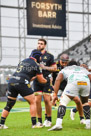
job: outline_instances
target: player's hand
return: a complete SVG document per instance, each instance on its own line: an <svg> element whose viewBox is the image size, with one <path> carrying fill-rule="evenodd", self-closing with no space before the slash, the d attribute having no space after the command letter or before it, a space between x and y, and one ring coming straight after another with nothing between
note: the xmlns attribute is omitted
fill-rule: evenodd
<svg viewBox="0 0 91 136"><path fill-rule="evenodd" d="M54 92L52 104L55 105L56 99L58 102L58 99L57 94L56 96Z"/></svg>
<svg viewBox="0 0 91 136"><path fill-rule="evenodd" d="M43 69L45 69L45 66L42 64L40 64L40 67Z"/></svg>

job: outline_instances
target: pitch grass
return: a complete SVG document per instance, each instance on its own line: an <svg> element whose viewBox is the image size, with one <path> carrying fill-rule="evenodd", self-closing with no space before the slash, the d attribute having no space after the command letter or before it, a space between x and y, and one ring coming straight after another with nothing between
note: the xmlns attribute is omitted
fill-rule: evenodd
<svg viewBox="0 0 91 136"><path fill-rule="evenodd" d="M31 121L29 112L23 112L15 113L11 113L8 117L6 121L6 125L10 128L6 130L0 130L0 136L49 136L47 135L52 136L90 136L91 134L91 130L88 130L84 129L85 125L80 125L80 123L78 113L76 114L75 119L73 122L70 118L70 111L69 108L66 112L66 114L63 120L63 129L60 131L46 131L49 129L47 128L33 129L31 127ZM26 103L28 102L17 102L15 106L13 107L15 108L28 107L30 106ZM57 111L58 110L53 110L52 113L52 125L54 125L56 121ZM3 109L4 105L5 107L5 102L0 102L0 109ZM73 102L68 105L73 106L74 106L74 103ZM44 120L44 110L43 112L43 122ZM44 106L44 103L41 104ZM0 114L1 116L1 112Z"/></svg>

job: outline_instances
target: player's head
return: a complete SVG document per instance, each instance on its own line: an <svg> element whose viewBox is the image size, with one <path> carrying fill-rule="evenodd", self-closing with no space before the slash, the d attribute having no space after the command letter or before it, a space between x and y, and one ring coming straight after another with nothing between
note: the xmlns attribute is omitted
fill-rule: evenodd
<svg viewBox="0 0 91 136"><path fill-rule="evenodd" d="M69 58L68 54L62 54L60 57L60 63L63 67L67 66L68 62L69 62Z"/></svg>
<svg viewBox="0 0 91 136"><path fill-rule="evenodd" d="M47 42L46 41L45 39L39 39L38 42L37 49L41 51L45 49L46 47Z"/></svg>
<svg viewBox="0 0 91 136"><path fill-rule="evenodd" d="M78 67L79 63L74 60L70 60L72 61L69 61L68 66L77 65Z"/></svg>
<svg viewBox="0 0 91 136"><path fill-rule="evenodd" d="M35 49L31 52L31 53L29 57L32 57L36 59L39 64L40 61L40 57L42 54L39 50Z"/></svg>

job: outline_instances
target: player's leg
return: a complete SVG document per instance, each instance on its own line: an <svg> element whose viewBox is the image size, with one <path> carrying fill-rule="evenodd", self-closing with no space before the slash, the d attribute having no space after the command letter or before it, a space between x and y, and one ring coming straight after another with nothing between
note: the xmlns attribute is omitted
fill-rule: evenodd
<svg viewBox="0 0 91 136"><path fill-rule="evenodd" d="M78 110L77 106L76 108L71 109L70 116L73 121L74 119L75 114ZM85 99L82 99L82 97L80 98L83 104L86 103L87 103L88 99L89 98Z"/></svg>
<svg viewBox="0 0 91 136"><path fill-rule="evenodd" d="M88 102L88 103L91 109L91 101Z"/></svg>
<svg viewBox="0 0 91 136"><path fill-rule="evenodd" d="M49 132L51 130L57 130L62 129L62 124L63 118L65 115L66 111L66 107L68 103L72 100L74 100L78 107L79 113L81 117L83 117L83 111L82 104L79 98L78 99L73 96L70 96L63 93L61 98L60 101L60 106L58 108L58 112L57 116L56 125L54 126L50 129L49 128ZM81 118L81 119L82 119L83 118Z"/></svg>
<svg viewBox="0 0 91 136"><path fill-rule="evenodd" d="M83 108L82 108L82 104L80 98L78 97L79 96L79 90L80 90L79 86L77 85L77 82L75 82L74 84L68 84L68 88L66 89L71 90L69 92L66 92L66 94L69 94L71 96L73 95L75 97L73 98L74 102L75 102L77 107L76 109L74 109L75 112L73 112L73 110L71 109L71 113L70 113L70 116L72 120L74 120L74 117L77 110L79 111L79 115L80 115L80 123L83 124L82 122L85 122L85 120L84 120L84 116L83 116ZM70 94L69 93L70 93Z"/></svg>
<svg viewBox="0 0 91 136"><path fill-rule="evenodd" d="M42 95L40 93L39 95L35 95L36 107L37 111L38 123L36 123L40 126L42 126L42 104L41 106Z"/></svg>
<svg viewBox="0 0 91 136"><path fill-rule="evenodd" d="M84 115L86 119L86 129L91 129L90 122L90 106L88 102L88 96L86 97L81 96L82 104L83 102L83 107Z"/></svg>
<svg viewBox="0 0 91 136"><path fill-rule="evenodd" d="M46 117L46 119L43 124L45 127L50 127L52 123L51 115L52 113L52 106L51 99L51 95L47 93L43 94L43 96L45 105Z"/></svg>
<svg viewBox="0 0 91 136"><path fill-rule="evenodd" d="M8 128L5 124L6 119L8 116L10 112L10 111L15 104L16 102L16 98L18 94L17 93L15 90L15 87L10 85L9 83L8 87L9 85L8 95L7 102L5 107L2 112L0 122L0 129L7 129Z"/></svg>
<svg viewBox="0 0 91 136"><path fill-rule="evenodd" d="M74 119L75 114L78 110L77 107L73 109L71 109L70 116L73 121ZM82 101L84 107L84 103L87 103L88 99L88 97L84 99L84 98L81 97L81 101ZM88 104L91 108L91 102L88 102ZM86 123L83 121L79 123L84 124Z"/></svg>
<svg viewBox="0 0 91 136"><path fill-rule="evenodd" d="M77 96L73 98L74 102L76 103L77 109L79 113L80 117L80 122L81 124L85 124L84 116L83 112L83 108L82 103L79 97Z"/></svg>
<svg viewBox="0 0 91 136"><path fill-rule="evenodd" d="M77 106L76 108L72 108L70 111L70 116L71 120L74 120L75 119L75 115L78 110L77 111Z"/></svg>
<svg viewBox="0 0 91 136"><path fill-rule="evenodd" d="M86 87L84 84L83 89L80 95L81 95L81 100L83 105L83 109L86 120L86 129L90 129L91 128L90 123L90 107L88 103L88 100L90 92L90 83L88 80Z"/></svg>
<svg viewBox="0 0 91 136"><path fill-rule="evenodd" d="M29 102L30 108L30 115L32 123L32 128L36 128L37 127L36 124L36 113L37 115L36 109L36 105L35 96L33 91L32 88L31 88L29 83L27 84L19 84L18 88L19 92L24 99L27 100L28 104Z"/></svg>
<svg viewBox="0 0 91 136"><path fill-rule="evenodd" d="M51 96L53 89L53 87L49 84L51 83L47 84L46 84L43 90L43 95L45 106L46 115L45 120L43 124L45 127L50 127L52 124L52 101L51 103L52 99L52 96Z"/></svg>
<svg viewBox="0 0 91 136"><path fill-rule="evenodd" d="M58 111L57 111L57 120L56 120L56 125L54 125L51 129L49 129L50 132L51 130L59 130L62 129L62 121L63 121L63 118L65 116L65 113L66 113L66 106L67 106L67 104L72 100L69 98L69 95L70 95L70 91L69 92L67 90L71 90L71 91L74 90L72 89L74 86L72 86L72 84L71 85L68 84L65 88L64 92L62 94L61 98L60 98L60 105L59 104ZM67 94L67 93L69 93ZM72 94L72 93L71 94ZM68 95L69 94L69 95Z"/></svg>
<svg viewBox="0 0 91 136"><path fill-rule="evenodd" d="M48 119L47 117L46 106L45 108L45 120L43 124L45 126L46 123ZM53 95L53 91L50 95L50 102L52 102ZM56 102L55 101L55 105L52 106L56 106ZM51 123L50 122L50 124L51 124Z"/></svg>
<svg viewBox="0 0 91 136"><path fill-rule="evenodd" d="M68 96L63 93L60 99L60 104L58 108L57 116L56 125L55 125L50 129L49 130L49 131L54 130L61 130L62 129L62 125L63 117L65 116L66 110L66 108L67 104L72 100L68 97L70 96Z"/></svg>
<svg viewBox="0 0 91 136"><path fill-rule="evenodd" d="M34 89L35 98L36 104L37 113L38 121L37 125L42 127L43 126L42 123L42 107L41 103L42 97L43 93L42 95L43 86L41 84L40 85L38 81L34 81L33 83Z"/></svg>
<svg viewBox="0 0 91 136"><path fill-rule="evenodd" d="M76 85L75 87L74 84L70 83L72 84L68 84L65 89L61 97L60 101L60 105L58 109L57 120L56 121L56 125L52 128L48 130L53 130L62 129L62 125L63 117L65 116L66 108L67 104L72 100L76 97L75 96L79 95L78 94L78 90ZM81 103L77 101L78 106L79 104Z"/></svg>
<svg viewBox="0 0 91 136"><path fill-rule="evenodd" d="M37 114L36 109L36 105L35 98L34 94L30 94L32 95L25 96L24 99L27 100L30 106L30 113L32 124L32 129L36 124L36 116Z"/></svg>

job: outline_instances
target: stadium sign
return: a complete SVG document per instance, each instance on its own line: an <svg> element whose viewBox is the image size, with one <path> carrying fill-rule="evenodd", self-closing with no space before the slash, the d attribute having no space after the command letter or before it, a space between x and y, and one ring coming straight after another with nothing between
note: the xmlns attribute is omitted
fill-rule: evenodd
<svg viewBox="0 0 91 136"><path fill-rule="evenodd" d="M27 31L28 35L33 35L50 36L56 36L65 37L66 35L66 0L35 0L37 1L31 0L27 0Z"/></svg>

